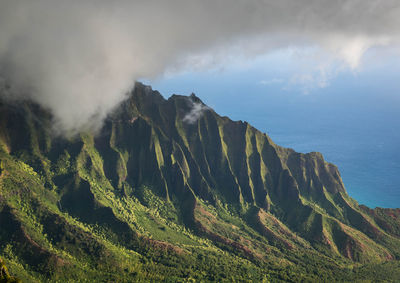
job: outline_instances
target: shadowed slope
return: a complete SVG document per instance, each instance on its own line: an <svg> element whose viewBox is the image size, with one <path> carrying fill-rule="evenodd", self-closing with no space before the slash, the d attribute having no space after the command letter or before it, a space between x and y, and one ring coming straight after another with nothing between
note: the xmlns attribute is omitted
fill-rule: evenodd
<svg viewBox="0 0 400 283"><path fill-rule="evenodd" d="M268 277L278 280L353 279L363 273L351 272L345 267L357 267L361 262L373 265L397 262L400 255L400 239L396 211L374 210L359 206L346 192L337 167L325 161L320 153L301 154L273 143L269 137L246 123L219 116L194 95L189 97L175 95L166 100L151 88L138 83L129 98L111 114L98 134L83 133L76 137L68 138L52 136L51 115L29 102L18 105L0 103L0 225L5 228L0 231L1 254L11 260L12 268L21 272L23 278L87 278L91 280L126 280L187 278L225 281L232 276L238 280L248 276L257 282ZM184 117L193 110L194 105L202 105L198 121L187 121Z"/></svg>

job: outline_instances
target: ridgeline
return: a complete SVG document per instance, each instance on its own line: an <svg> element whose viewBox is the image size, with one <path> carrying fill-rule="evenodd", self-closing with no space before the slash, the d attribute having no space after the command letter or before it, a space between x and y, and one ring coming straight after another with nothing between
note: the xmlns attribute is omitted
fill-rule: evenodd
<svg viewBox="0 0 400 283"><path fill-rule="evenodd" d="M270 138L247 123L220 116L202 103L198 97L173 95L167 100L147 86L137 83L129 98L108 117L99 134L84 133L68 138L53 135L51 114L30 101L20 103L0 102L0 257L6 259L10 272L25 282L60 280L101 282L162 281L275 281L296 282L378 280L396 281L400 279L400 209L372 209L360 205L347 194L336 166L325 161L319 152L302 154L275 144ZM201 112L188 119L194 108Z"/></svg>

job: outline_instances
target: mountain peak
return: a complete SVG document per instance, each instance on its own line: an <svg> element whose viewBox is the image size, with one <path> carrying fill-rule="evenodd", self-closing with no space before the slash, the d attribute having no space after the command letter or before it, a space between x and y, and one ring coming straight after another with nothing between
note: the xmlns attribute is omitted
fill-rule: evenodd
<svg viewBox="0 0 400 283"><path fill-rule="evenodd" d="M51 117L34 105L13 106L14 111L0 111L0 248L0 256L11 259L21 278L30 281L41 273L48 278L67 281L66 274L78 274L77 280L99 281L182 280L190 278L207 281L242 280L263 281L267 270L271 280L316 281L322 279L352 281L363 277L363 264L395 267L400 256L399 212L394 210L374 210L361 206L347 195L337 167L325 161L319 152L304 154L276 145L270 138L247 123L219 116L193 94L189 96L173 95L166 101L160 93L141 83L137 83L129 97L107 120L99 134L84 133L72 138L55 137L51 132ZM10 109L5 102L1 109ZM383 278L390 278L386 271Z"/></svg>

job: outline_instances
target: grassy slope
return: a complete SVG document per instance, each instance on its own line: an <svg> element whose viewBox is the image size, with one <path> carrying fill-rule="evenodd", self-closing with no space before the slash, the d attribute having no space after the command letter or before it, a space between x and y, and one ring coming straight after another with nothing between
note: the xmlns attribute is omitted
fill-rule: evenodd
<svg viewBox="0 0 400 283"><path fill-rule="evenodd" d="M232 121L209 110L194 125L182 122L192 103L202 103L198 98L174 96L167 101L144 86L138 85L132 96L107 122L99 135L82 134L70 140L51 136L49 117L45 112L27 103L22 107L0 106L0 201L0 256L6 258L11 271L27 282L35 280L110 281L186 280L190 278L206 280L274 280L295 281L377 279L396 280L398 275L400 248L398 215L361 207L347 195L336 167L324 161L319 153L301 154L275 145L269 138L246 123Z"/></svg>

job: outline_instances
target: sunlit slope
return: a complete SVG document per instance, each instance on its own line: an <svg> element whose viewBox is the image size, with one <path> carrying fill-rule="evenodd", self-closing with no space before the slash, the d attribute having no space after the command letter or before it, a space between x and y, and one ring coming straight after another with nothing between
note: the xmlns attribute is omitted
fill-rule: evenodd
<svg viewBox="0 0 400 283"><path fill-rule="evenodd" d="M54 279L121 281L202 279L213 281L250 279L257 281L268 279L296 281L323 279L351 280L361 278L378 265L376 276L395 280L400 253L400 222L397 211L373 210L360 206L347 195L337 167L326 162L320 153L301 154L274 144L270 138L245 122L234 122L205 107L196 96L173 96L167 100L147 86L138 83L129 98L109 116L100 132L95 135L85 132L76 137L65 138L53 135L51 117L47 112L28 102L19 105L2 103L0 110L0 256L7 260L10 270L24 281ZM196 120L184 119L194 109L200 109ZM388 264L393 272L383 271Z"/></svg>

